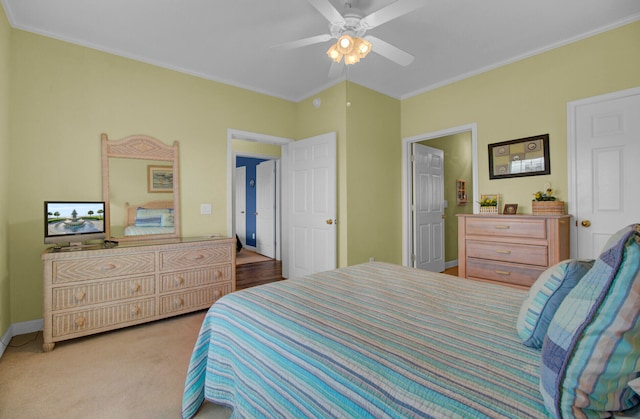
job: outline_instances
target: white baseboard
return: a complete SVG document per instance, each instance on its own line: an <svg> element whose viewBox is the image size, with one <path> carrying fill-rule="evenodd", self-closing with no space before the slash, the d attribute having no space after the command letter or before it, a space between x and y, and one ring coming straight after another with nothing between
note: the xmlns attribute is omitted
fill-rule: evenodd
<svg viewBox="0 0 640 419"><path fill-rule="evenodd" d="M0 357L3 355L9 343L14 336L31 333L43 330L43 319L39 319L30 321L12 324L6 332L0 339Z"/></svg>
<svg viewBox="0 0 640 419"><path fill-rule="evenodd" d="M449 261L445 262L445 269L447 269L458 266L458 260L451 260L453 261Z"/></svg>

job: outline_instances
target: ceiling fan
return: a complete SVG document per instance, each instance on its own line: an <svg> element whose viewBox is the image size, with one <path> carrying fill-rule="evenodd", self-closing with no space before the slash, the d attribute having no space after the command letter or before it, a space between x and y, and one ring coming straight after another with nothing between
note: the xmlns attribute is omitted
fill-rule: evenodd
<svg viewBox="0 0 640 419"><path fill-rule="evenodd" d="M398 0L366 16L358 9L352 6L351 0L346 1L344 15L339 12L329 0L308 0L329 22L329 33L314 36L293 41L278 45L275 47L291 49L324 42L334 39L339 41L326 52L333 61L328 75L333 78L342 72L341 60L344 56L344 64L353 64L358 61L372 51L402 66L406 66L412 63L414 59L412 55L374 36L364 34L369 30L424 6L424 0Z"/></svg>

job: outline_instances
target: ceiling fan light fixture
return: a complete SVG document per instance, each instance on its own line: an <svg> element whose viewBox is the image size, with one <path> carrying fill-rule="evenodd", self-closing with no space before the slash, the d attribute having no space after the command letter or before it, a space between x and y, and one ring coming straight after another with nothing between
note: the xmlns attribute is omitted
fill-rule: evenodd
<svg viewBox="0 0 640 419"><path fill-rule="evenodd" d="M341 60L343 56L338 50L335 43L327 50L327 53L328 57L332 59L335 62L339 63Z"/></svg>
<svg viewBox="0 0 640 419"><path fill-rule="evenodd" d="M336 47L339 52L344 55L348 54L352 51L354 44L354 40L350 35L346 34L341 36L338 40L336 44Z"/></svg>
<svg viewBox="0 0 640 419"><path fill-rule="evenodd" d="M356 38L354 42L354 48L358 53L360 57L360 58L364 58L371 50L372 46L370 42L363 38Z"/></svg>
<svg viewBox="0 0 640 419"><path fill-rule="evenodd" d="M345 60L345 64L350 65L354 64L360 61L360 55L356 52L355 51L347 55L346 54L344 58Z"/></svg>

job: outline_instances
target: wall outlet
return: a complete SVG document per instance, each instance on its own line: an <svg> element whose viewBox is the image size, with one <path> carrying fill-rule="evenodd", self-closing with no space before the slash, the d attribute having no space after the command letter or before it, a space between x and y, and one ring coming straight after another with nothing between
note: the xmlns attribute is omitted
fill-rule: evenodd
<svg viewBox="0 0 640 419"><path fill-rule="evenodd" d="M374 262L375 261L374 257L370 257L369 260L369 262Z"/></svg>
<svg viewBox="0 0 640 419"><path fill-rule="evenodd" d="M208 203L202 203L200 207L200 214L203 215L211 215L212 213L212 204Z"/></svg>

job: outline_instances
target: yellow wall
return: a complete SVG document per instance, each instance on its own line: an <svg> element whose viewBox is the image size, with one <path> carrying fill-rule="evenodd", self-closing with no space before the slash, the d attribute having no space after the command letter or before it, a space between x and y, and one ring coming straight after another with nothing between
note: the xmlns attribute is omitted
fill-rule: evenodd
<svg viewBox="0 0 640 419"><path fill-rule="evenodd" d="M378 260L400 264L402 260L401 176L400 119L400 101L375 92L350 82L348 93L350 105L347 109L347 140L345 158L348 163L345 169L348 222L347 231L348 265L366 262L371 257Z"/></svg>
<svg viewBox="0 0 640 419"><path fill-rule="evenodd" d="M640 85L640 23L635 23L399 102L352 84L341 83L297 104L9 28L0 15L0 98L0 167L6 167L9 145L11 184L4 168L0 177L0 253L0 336L10 324L42 318L42 201L49 199L101 199L100 133L105 132L113 139L136 133L151 135L168 143L180 141L182 226L184 236L226 231L227 187L226 148L228 128L298 139L333 131L338 133L338 265L343 266L374 258L399 263L401 256L401 138L471 123L478 122L480 193L501 192L507 202L518 203L529 211L531 194L551 180L562 198L566 198L566 105L568 101ZM550 133L552 174L515 180L488 181L486 148L489 143L544 133ZM213 216L199 215L200 202L213 202ZM318 109L311 104L316 96L323 101ZM10 61L11 80L6 74L6 61ZM346 110L347 90L353 107ZM3 256L9 240L11 244L8 257ZM9 284L6 279L7 266L11 266ZM7 129L10 102L11 126ZM8 222L8 234L2 231Z"/></svg>
<svg viewBox="0 0 640 419"><path fill-rule="evenodd" d="M12 76L12 129L11 172L17 175L9 187L10 202L9 210L11 247L9 255L11 270L10 306L12 323L42 318L42 269L39 255L43 249L42 202L46 200L101 199L100 133L105 132L114 140L135 133L151 135L169 144L176 140L180 142L182 235L190 236L227 230L227 172L226 165L227 129L231 128L283 137L294 138L294 103L232 87L13 29L11 42ZM199 215L200 202L212 202L213 216Z"/></svg>
<svg viewBox="0 0 640 419"><path fill-rule="evenodd" d="M566 110L567 102L640 85L640 21L517 62L402 101L402 136L407 137L476 122L478 126L479 194L502 193L504 202L519 204L518 212L531 213L532 194L544 188L546 181L551 183L560 199L567 200L567 189ZM531 136L550 133L551 175L511 179L489 180L487 144Z"/></svg>
<svg viewBox="0 0 640 419"><path fill-rule="evenodd" d="M11 324L10 307L10 294L8 252L8 224L9 220L8 209L9 166L10 158L9 150L10 132L9 122L10 116L9 76L10 64L10 44L11 30L2 7L0 7L0 339L5 333Z"/></svg>

